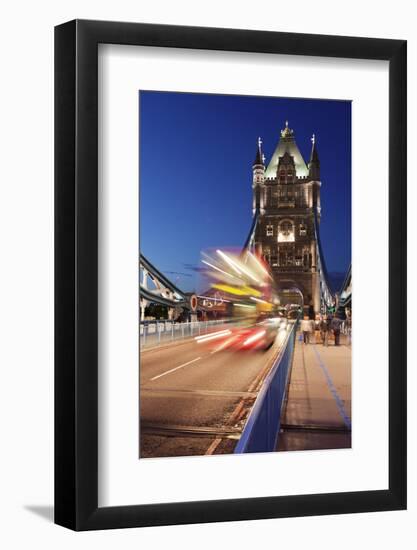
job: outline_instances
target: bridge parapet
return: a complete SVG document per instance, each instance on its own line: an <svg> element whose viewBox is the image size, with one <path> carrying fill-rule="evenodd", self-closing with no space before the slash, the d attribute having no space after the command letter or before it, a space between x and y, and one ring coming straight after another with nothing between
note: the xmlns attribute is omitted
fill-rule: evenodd
<svg viewBox="0 0 417 550"><path fill-rule="evenodd" d="M235 454L243 453L264 452L274 451L278 444L282 412L293 358L297 321L291 326L286 340L271 370L267 376L257 397L245 425L240 439L234 451Z"/></svg>

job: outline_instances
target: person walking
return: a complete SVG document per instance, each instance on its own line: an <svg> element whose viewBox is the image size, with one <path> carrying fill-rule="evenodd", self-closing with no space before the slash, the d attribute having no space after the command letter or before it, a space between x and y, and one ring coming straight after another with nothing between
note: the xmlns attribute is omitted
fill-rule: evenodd
<svg viewBox="0 0 417 550"><path fill-rule="evenodd" d="M340 338L341 326L342 322L340 318L338 316L334 316L331 322L331 328L333 332L335 340L335 346L339 346L340 344Z"/></svg>
<svg viewBox="0 0 417 550"><path fill-rule="evenodd" d="M314 335L314 340L316 344L319 342L319 338L321 335L320 331L321 315L317 314L314 321L312 321L313 325Z"/></svg>
<svg viewBox="0 0 417 550"><path fill-rule="evenodd" d="M301 322L300 327L301 332L302 330L304 344L308 344L310 340L310 335L313 331L313 321L310 320L308 316L304 316L304 318Z"/></svg>
<svg viewBox="0 0 417 550"><path fill-rule="evenodd" d="M323 316L320 323L320 332L322 344L326 346L327 348L328 344L329 326L329 322L326 315L323 315Z"/></svg>
<svg viewBox="0 0 417 550"><path fill-rule="evenodd" d="M346 320L345 324L346 328L347 344L347 345L351 346L352 332L352 324L351 313L350 309L346 308L345 312L346 314Z"/></svg>

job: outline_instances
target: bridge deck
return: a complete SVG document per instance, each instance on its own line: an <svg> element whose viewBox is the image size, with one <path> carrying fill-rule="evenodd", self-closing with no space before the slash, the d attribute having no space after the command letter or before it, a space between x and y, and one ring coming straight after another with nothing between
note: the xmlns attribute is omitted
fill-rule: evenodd
<svg viewBox="0 0 417 550"><path fill-rule="evenodd" d="M320 340L306 345L299 340L300 333L297 335L293 363L286 404L281 422L281 432L278 447L278 451L341 448L351 448L351 347L347 343L345 335L341 335L341 346L335 346L331 340L328 347L322 345Z"/></svg>

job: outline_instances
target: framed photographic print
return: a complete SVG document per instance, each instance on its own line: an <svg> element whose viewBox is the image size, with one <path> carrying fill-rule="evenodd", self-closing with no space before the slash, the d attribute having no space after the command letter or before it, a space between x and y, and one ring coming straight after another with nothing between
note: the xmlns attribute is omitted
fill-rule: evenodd
<svg viewBox="0 0 417 550"><path fill-rule="evenodd" d="M92 21L71 21L55 28L55 177L56 203L55 523L77 530L114 528L405 509L406 501L406 41Z"/></svg>

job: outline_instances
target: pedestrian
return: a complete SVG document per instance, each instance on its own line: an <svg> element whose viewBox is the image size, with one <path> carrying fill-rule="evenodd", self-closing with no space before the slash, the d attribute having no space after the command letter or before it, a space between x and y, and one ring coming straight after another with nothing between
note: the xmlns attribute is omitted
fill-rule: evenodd
<svg viewBox="0 0 417 550"><path fill-rule="evenodd" d="M345 311L346 315L346 319L345 323L346 329L346 335L347 345L351 345L352 324L351 313L350 308L349 310L347 307Z"/></svg>
<svg viewBox="0 0 417 550"><path fill-rule="evenodd" d="M308 344L310 340L310 335L313 331L313 322L309 319L310 318L306 315L302 321L301 320L300 329L303 334L303 338L304 344Z"/></svg>
<svg viewBox="0 0 417 550"><path fill-rule="evenodd" d="M319 340L320 333L320 329L321 315L317 314L313 323L314 329L314 333L315 343L317 344Z"/></svg>
<svg viewBox="0 0 417 550"><path fill-rule="evenodd" d="M320 332L321 340L323 345L328 346L328 344L329 322L327 316L328 315L323 315L321 320L320 323Z"/></svg>
<svg viewBox="0 0 417 550"><path fill-rule="evenodd" d="M340 344L340 334L342 321L341 320L338 316L334 316L331 322L331 328L333 332L335 341L335 346L339 346Z"/></svg>

